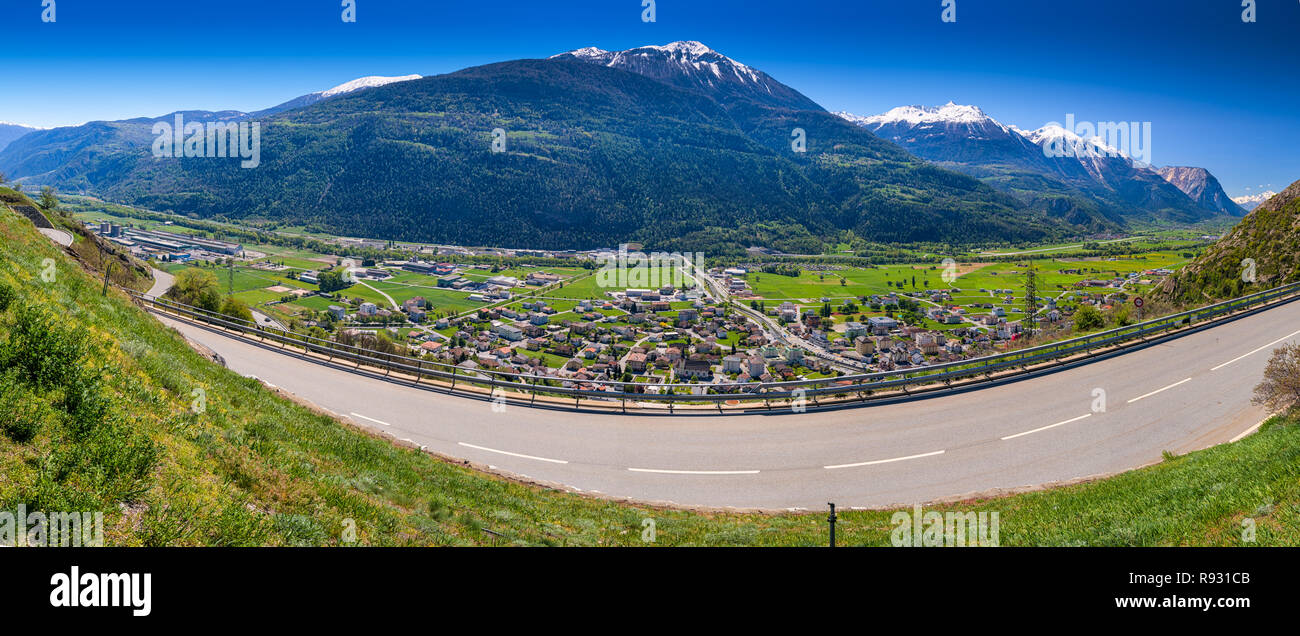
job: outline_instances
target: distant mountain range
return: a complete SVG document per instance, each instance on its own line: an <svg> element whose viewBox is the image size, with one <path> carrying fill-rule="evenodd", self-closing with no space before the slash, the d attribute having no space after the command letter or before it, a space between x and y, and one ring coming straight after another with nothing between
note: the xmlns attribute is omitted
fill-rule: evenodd
<svg viewBox="0 0 1300 636"><path fill-rule="evenodd" d="M55 129L26 135L0 152L0 169L25 181L186 214L307 224L334 233L437 242L569 248L601 247L632 239L657 248L724 250L765 243L803 252L846 230L872 241L964 244L1033 241L1122 229L1133 220L1192 222L1214 215L1158 175L1123 158L1094 161L1048 159L1039 145L1050 130L1025 133L998 123L972 107L898 109L876 119L833 115L789 86L694 41L618 51L583 48L546 59L502 62L433 77L365 78L251 114L236 111L184 113L186 121L262 121L261 168L240 170L236 161L156 158L150 153L152 124L173 115ZM492 152L493 129L507 132L506 152Z"/></svg>
<svg viewBox="0 0 1300 636"><path fill-rule="evenodd" d="M1278 194L1270 190L1264 192L1252 195L1245 195L1232 198L1233 201L1245 210L1250 211L1254 210L1260 205Z"/></svg>
<svg viewBox="0 0 1300 636"><path fill-rule="evenodd" d="M2 150L11 142L31 132L43 130L40 128L6 122L0 122L0 150Z"/></svg>
<svg viewBox="0 0 1300 636"><path fill-rule="evenodd" d="M1013 194L1030 207L1063 218L1073 224L1100 229L1122 226L1131 220L1188 223L1223 214L1240 216L1245 212L1233 205L1212 175L1202 169L1173 169L1167 174L1141 165L1096 137L1086 139L1056 124L1029 131L999 122L975 106L949 104L937 107L903 106L880 115L864 117L842 112L836 114L937 164L969 174L998 189ZM1048 149L1071 149L1063 156Z"/></svg>

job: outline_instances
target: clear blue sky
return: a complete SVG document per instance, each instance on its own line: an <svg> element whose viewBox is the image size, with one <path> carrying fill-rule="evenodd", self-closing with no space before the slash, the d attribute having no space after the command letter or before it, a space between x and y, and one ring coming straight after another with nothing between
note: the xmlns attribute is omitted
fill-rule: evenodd
<svg viewBox="0 0 1300 636"><path fill-rule="evenodd" d="M583 46L618 49L692 38L773 75L830 109L871 115L904 104L975 103L1003 122L1031 129L1074 113L1080 121L1152 121L1152 160L1158 165L1196 165L1211 169L1232 195L1282 188L1300 177L1300 1L1258 0L1258 22L1242 23L1240 0L957 0L957 23L941 23L941 0L657 0L657 23L642 23L641 0L359 0L356 24L341 21L341 0L56 0L57 22L42 23L40 0L0 0L6 35L0 60L5 86L0 92L0 120L50 127L165 113L181 109L260 109L364 75L437 74L492 61L545 56Z"/></svg>

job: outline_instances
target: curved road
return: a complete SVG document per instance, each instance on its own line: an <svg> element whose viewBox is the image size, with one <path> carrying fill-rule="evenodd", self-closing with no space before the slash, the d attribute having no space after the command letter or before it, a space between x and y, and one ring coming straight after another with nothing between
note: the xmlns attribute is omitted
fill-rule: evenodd
<svg viewBox="0 0 1300 636"><path fill-rule="evenodd" d="M154 283L146 295L152 298L161 298L175 283L175 276L167 272L155 268L151 268L154 278Z"/></svg>
<svg viewBox="0 0 1300 636"><path fill-rule="evenodd" d="M69 247L73 244L74 238L72 234L66 230L47 228L37 228L39 232L45 235L59 245L65 247Z"/></svg>
<svg viewBox="0 0 1300 636"><path fill-rule="evenodd" d="M1249 401L1273 347L1300 339L1300 301L1162 344L1058 373L938 398L833 411L745 416L596 415L509 405L504 413L494 412L490 402L442 394L329 368L165 318L159 319L223 356L231 369L260 379L343 416L440 453L490 465L499 470L585 492L674 505L774 509L822 509L829 500L845 508L909 504L978 493L1035 486L1123 471L1159 461L1163 450L1181 454L1232 440L1259 423L1267 414ZM1094 413L1100 390L1105 392L1105 411Z"/></svg>

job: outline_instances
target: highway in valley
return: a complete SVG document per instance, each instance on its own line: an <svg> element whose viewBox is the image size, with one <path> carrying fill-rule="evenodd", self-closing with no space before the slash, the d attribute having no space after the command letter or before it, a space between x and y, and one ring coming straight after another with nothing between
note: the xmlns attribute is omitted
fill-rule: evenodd
<svg viewBox="0 0 1300 636"><path fill-rule="evenodd" d="M1179 454L1238 439L1268 415L1249 400L1273 348L1285 342L1300 342L1300 302L1294 302L1158 345L1056 373L936 398L829 411L740 415L609 415L510 405L495 413L490 401L455 396L355 374L284 354L166 317L158 319L221 355L232 370L261 380L358 423L447 456L466 459L533 480L587 493L679 506L820 510L830 501L844 508L908 504L1045 485L1123 471L1161 461L1163 450Z"/></svg>

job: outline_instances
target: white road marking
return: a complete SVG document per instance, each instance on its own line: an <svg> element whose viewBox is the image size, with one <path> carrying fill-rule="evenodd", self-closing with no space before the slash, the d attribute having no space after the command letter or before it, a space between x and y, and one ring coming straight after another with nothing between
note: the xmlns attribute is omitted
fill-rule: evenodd
<svg viewBox="0 0 1300 636"><path fill-rule="evenodd" d="M515 457L552 463L565 464L569 463L568 461L521 454L505 451L479 446L462 442L458 442L459 445L484 451Z"/></svg>
<svg viewBox="0 0 1300 636"><path fill-rule="evenodd" d="M366 416L354 412L350 415L357 417L386 426L392 426L391 424Z"/></svg>
<svg viewBox="0 0 1300 636"><path fill-rule="evenodd" d="M666 474L693 475L730 475L753 474L758 474L760 470L742 470L720 471L671 470L662 469L628 468L629 471L636 472Z"/></svg>
<svg viewBox="0 0 1300 636"><path fill-rule="evenodd" d="M1300 331L1296 331L1296 332L1270 343L1241 356L1212 368L1211 371L1217 371L1217 370L1232 364L1287 340L1295 336L1300 335Z"/></svg>
<svg viewBox="0 0 1300 636"><path fill-rule="evenodd" d="M858 467L882 464L897 462L945 454L946 450L939 450L939 451L903 457L848 464L824 466L824 468L829 470Z"/></svg>
<svg viewBox="0 0 1300 636"><path fill-rule="evenodd" d="M1192 378L1188 378L1181 381L1132 399L1128 400L1130 404L1165 391L1176 387L1192 380Z"/></svg>
<svg viewBox="0 0 1300 636"><path fill-rule="evenodd" d="M1263 424L1273 417L1273 415L1269 415L1259 422L1236 436L1229 440L1229 443L1235 443L1256 432L1261 428Z"/></svg>
<svg viewBox="0 0 1300 636"><path fill-rule="evenodd" d="M1002 441L1013 439L1050 429L1082 420L1091 417L1091 413L1085 415L1050 425L1001 438Z"/></svg>

